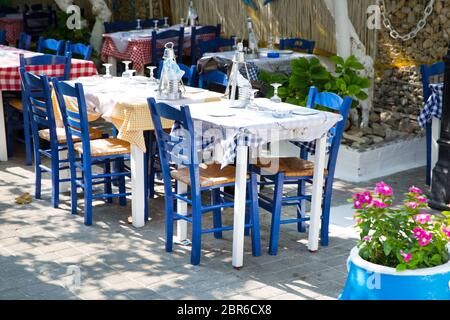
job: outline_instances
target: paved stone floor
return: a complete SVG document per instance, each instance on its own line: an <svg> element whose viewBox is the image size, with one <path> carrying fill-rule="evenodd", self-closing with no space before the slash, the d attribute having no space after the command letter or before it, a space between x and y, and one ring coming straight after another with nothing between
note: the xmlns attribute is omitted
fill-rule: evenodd
<svg viewBox="0 0 450 320"><path fill-rule="evenodd" d="M231 268L231 255L232 239L230 233L224 233L224 240L217 240L211 235L204 236L201 265L195 267L189 264L190 247L176 246L173 253L165 253L164 248L164 206L161 193L150 204L152 221L139 231L126 223L132 207L129 200L127 208L96 201L94 209L95 224L91 227L84 227L80 200L79 216L70 216L70 203L68 194L62 196L60 209L51 209L50 204L50 181L44 180L43 200L35 200L29 205L16 205L13 199L25 192L34 193L33 168L24 166L23 157L17 157L6 163L0 163L0 299L336 299L342 290L346 277L345 263L348 253L355 243L355 232L351 227L332 225L330 247L322 248L314 255L306 250L307 236L297 232L294 225L282 226L279 255L275 257L267 255L269 215L261 212L261 228L263 255L257 258L251 256L250 239L246 239L245 250L245 267L239 271ZM404 192L410 184L423 185L415 181L423 181L423 170L413 170L384 179ZM336 181L334 207L345 205L352 192L360 190L374 183L354 184ZM224 213L224 222L232 223L232 212ZM163 191L159 185L158 192Z"/></svg>

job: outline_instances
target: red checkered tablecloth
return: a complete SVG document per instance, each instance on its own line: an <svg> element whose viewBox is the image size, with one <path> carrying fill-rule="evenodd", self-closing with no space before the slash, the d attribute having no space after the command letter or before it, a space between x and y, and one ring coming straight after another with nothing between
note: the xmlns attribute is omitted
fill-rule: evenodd
<svg viewBox="0 0 450 320"><path fill-rule="evenodd" d="M23 53L27 57L38 55L41 53L37 53L0 45L0 91L21 91L20 74L18 69L20 65L19 58L19 54ZM92 61L88 61L76 59L72 59L71 70L71 79L96 75L97 71L95 65ZM47 65L45 66L30 66L25 69L36 74L45 74L53 77L62 76L64 73L64 65Z"/></svg>
<svg viewBox="0 0 450 320"><path fill-rule="evenodd" d="M16 44L20 37L20 33L24 30L23 21L22 15L13 14L11 15L7 15L4 17L0 18L0 30L5 30L6 32L6 41L11 45L16 45Z"/></svg>
<svg viewBox="0 0 450 320"><path fill-rule="evenodd" d="M151 51L151 38L139 39L129 39L127 48L124 52L120 52L117 48L113 40L109 34L105 34L103 46L101 54L101 59L106 62L110 56L123 61L129 60L133 62L133 69L138 72L142 71L145 65L150 64L152 60ZM190 55L191 40L190 36L186 36L184 42L184 52L186 55ZM202 40L206 41L212 39L216 36L213 34L209 34L205 35L197 36L197 41ZM168 39L163 42L158 42L158 47L163 47L168 42L177 40L175 39Z"/></svg>

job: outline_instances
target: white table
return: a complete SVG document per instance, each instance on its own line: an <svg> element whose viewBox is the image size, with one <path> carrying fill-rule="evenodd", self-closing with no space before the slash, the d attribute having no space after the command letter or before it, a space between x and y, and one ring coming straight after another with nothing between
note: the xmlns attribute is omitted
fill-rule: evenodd
<svg viewBox="0 0 450 320"><path fill-rule="evenodd" d="M105 79L100 77L91 77L87 78L81 78L75 81L67 81L72 84L76 82L82 83L84 89L88 111L95 113L100 113L105 120L110 122L113 110L118 103L143 104L147 104L147 98L152 97L156 97L156 87L145 84L145 81L132 82L129 80L122 78ZM131 169L132 191L132 219L134 227L139 228L145 226L145 214L146 198L144 164L145 154L141 149L132 144L130 161ZM223 94L218 93L196 88L192 88L186 87L187 92L184 99L171 102L177 105L200 103L211 98L215 99L220 98Z"/></svg>
<svg viewBox="0 0 450 320"><path fill-rule="evenodd" d="M249 56L246 57L246 62L253 63L260 69L270 72L283 72L290 73L291 69L291 61L297 59L303 58L310 59L316 57L315 55L295 52L291 54L280 54L280 58L268 58L264 50L259 58L253 58ZM229 60L231 61L235 55L235 51L224 51L226 52L206 53L205 52L204 57L217 57Z"/></svg>
<svg viewBox="0 0 450 320"><path fill-rule="evenodd" d="M234 134L244 129L256 136L264 137L261 141L273 144L283 140L316 141L316 150L309 232L308 249L313 252L318 250L321 219L324 179L324 174L326 155L327 132L341 119L341 115L325 112L320 112L315 115L301 116L295 116L281 119L272 117L270 113L260 114L255 111L232 109L237 114L232 117L212 117L206 110L212 110L212 107L222 109L225 113L230 112L229 101L223 101L214 105L205 104L190 105L191 116L196 122L196 128L199 121L203 130L207 130L211 128L218 128L230 133L225 136L225 140L234 141ZM233 243L233 256L232 263L235 268L243 267L244 245L245 213L247 174L249 147L245 145L238 145L236 152L236 174ZM298 107L286 104L275 104L266 99L255 99L256 103L261 106L289 109L298 109ZM223 145L227 145L227 141L223 141Z"/></svg>

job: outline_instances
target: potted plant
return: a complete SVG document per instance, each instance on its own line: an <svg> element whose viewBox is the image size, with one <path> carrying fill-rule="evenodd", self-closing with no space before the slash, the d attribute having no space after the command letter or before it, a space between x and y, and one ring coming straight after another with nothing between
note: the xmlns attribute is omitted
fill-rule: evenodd
<svg viewBox="0 0 450 320"><path fill-rule="evenodd" d="M367 191L361 194L354 195L350 202L354 203L356 226L360 232L360 239L357 245L351 252L348 262L348 278L343 292L340 297L341 300L422 300L429 299L450 300L450 270L449 253L450 231L450 215L446 214L440 215L427 213L427 199L419 188L411 187L402 206L397 208L393 207L393 199L394 193L392 187L380 181L376 186L375 192Z"/></svg>

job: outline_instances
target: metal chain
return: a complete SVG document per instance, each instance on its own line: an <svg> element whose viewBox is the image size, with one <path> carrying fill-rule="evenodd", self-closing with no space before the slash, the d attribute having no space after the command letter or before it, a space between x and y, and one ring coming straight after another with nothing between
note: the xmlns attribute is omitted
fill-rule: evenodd
<svg viewBox="0 0 450 320"><path fill-rule="evenodd" d="M394 39L400 39L403 41L407 41L412 39L416 37L419 32L426 26L428 17L431 15L434 9L434 4L435 0L430 0L424 11L423 19L420 19L415 29L408 33L409 34L402 35L393 27L391 22L387 15L387 11L386 7L385 0L378 0L378 4L382 6L381 12L383 19L383 24L388 31L390 36Z"/></svg>

